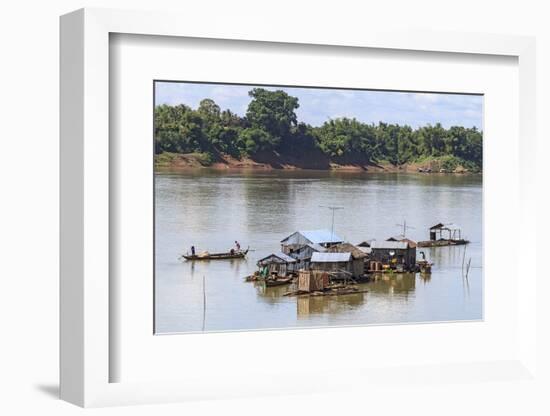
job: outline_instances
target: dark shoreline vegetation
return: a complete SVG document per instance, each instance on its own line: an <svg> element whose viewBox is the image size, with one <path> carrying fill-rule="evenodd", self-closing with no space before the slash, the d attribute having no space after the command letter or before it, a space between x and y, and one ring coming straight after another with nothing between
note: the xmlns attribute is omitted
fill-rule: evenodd
<svg viewBox="0 0 550 416"><path fill-rule="evenodd" d="M482 132L475 128L456 126L445 129L439 123L414 129L409 126L383 123L373 124L362 123L354 118L337 118L326 121L322 126L316 127L298 121L295 111L299 106L298 99L281 90L269 91L262 88L255 88L248 92L251 99L245 116L241 117L229 110L222 110L212 99L203 99L196 110L184 105L159 105L155 107L155 167L199 167L203 166L331 169L345 166L371 170L429 169L435 172L482 172Z"/></svg>

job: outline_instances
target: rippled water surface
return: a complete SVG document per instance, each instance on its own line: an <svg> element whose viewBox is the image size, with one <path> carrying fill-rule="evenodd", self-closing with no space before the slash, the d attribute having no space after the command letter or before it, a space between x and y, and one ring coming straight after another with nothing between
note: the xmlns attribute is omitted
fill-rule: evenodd
<svg viewBox="0 0 550 416"><path fill-rule="evenodd" d="M157 172L155 179L155 230L156 254L155 277L155 316L157 333L262 329L482 319L482 177L477 175L342 173L315 171L230 172L202 169L183 172ZM453 223L462 227L463 236L471 241L470 245L421 249L434 264L431 276L408 274L389 276L362 285L369 292L355 295L302 298L282 296L290 286L265 289L262 284L244 283L244 277L256 270L256 260L281 249L279 241L296 230L331 229L331 211L320 207L329 205L344 206L335 216L335 233L352 243L374 238L384 239L402 232L397 225L405 220L410 227L406 237L416 240L428 240L428 228L438 222ZM179 255L190 250L191 245L211 252L228 251L236 240L251 250L245 260L193 262L179 261ZM471 259L471 268L467 279L463 278L462 263Z"/></svg>

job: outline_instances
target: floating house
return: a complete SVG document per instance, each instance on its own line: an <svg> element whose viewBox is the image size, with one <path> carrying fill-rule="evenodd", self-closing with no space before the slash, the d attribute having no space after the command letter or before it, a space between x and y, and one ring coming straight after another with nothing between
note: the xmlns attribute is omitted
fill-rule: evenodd
<svg viewBox="0 0 550 416"><path fill-rule="evenodd" d="M368 257L368 253L366 252L364 247L359 248L349 243L341 243L336 245L332 246L327 249L327 252L338 253L351 253L352 259L352 271L353 277L360 277L365 274L366 268L366 258Z"/></svg>
<svg viewBox="0 0 550 416"><path fill-rule="evenodd" d="M451 227L451 224L446 225L442 223L439 223L429 228L430 234L430 240L434 241L442 239L447 240L461 240L461 229L455 225Z"/></svg>
<svg viewBox="0 0 550 416"><path fill-rule="evenodd" d="M342 242L342 239L333 233L327 230L316 230L314 231L297 231L294 233L281 240L281 250L283 253L296 259L300 269L305 269L309 268L311 258L314 253L320 253L325 252L327 248Z"/></svg>
<svg viewBox="0 0 550 416"><path fill-rule="evenodd" d="M371 241L371 251L369 259L371 263L371 270L376 269L372 263L379 263L392 269L396 269L402 271L414 270L416 265L416 244L413 248L407 241Z"/></svg>
<svg viewBox="0 0 550 416"><path fill-rule="evenodd" d="M297 231L288 236L281 241L282 251L286 253L286 249L291 249L295 246L316 245L326 248L336 244L342 243L343 239L338 236L334 233L328 230L312 230L310 231Z"/></svg>
<svg viewBox="0 0 550 416"><path fill-rule="evenodd" d="M435 247L453 245L458 245L467 244L470 242L462 238L461 231L460 227L452 224L447 224L439 223L429 228L429 233L430 239L426 241L420 241L418 244L419 247Z"/></svg>
<svg viewBox="0 0 550 416"><path fill-rule="evenodd" d="M406 242L408 243L410 247L417 247L417 242L415 241L402 236L399 236L395 237L391 237L386 240L387 241L391 241Z"/></svg>
<svg viewBox="0 0 550 416"><path fill-rule="evenodd" d="M311 259L311 269L315 271L322 271L329 272L332 278L345 278L353 276L353 262L351 253L319 253L315 252Z"/></svg>
<svg viewBox="0 0 550 416"><path fill-rule="evenodd" d="M311 256L316 252L321 253L326 251L325 248L317 244L307 244L302 246L298 245L292 246L287 247L288 255L297 260L300 269L305 269L309 268Z"/></svg>
<svg viewBox="0 0 550 416"><path fill-rule="evenodd" d="M301 270L298 275L298 291L308 292L321 291L328 287L329 283L329 276L327 272L321 271Z"/></svg>
<svg viewBox="0 0 550 416"><path fill-rule="evenodd" d="M257 261L257 265L259 268L268 267L268 274L276 274L279 276L284 276L297 270L297 260L283 253L273 253Z"/></svg>

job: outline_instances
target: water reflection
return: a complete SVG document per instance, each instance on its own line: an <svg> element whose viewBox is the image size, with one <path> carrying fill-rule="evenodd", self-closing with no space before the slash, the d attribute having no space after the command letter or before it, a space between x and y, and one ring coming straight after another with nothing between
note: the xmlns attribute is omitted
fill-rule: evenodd
<svg viewBox="0 0 550 416"><path fill-rule="evenodd" d="M361 306L363 306L367 299L364 293L357 293L338 296L298 296L296 300L297 304L297 314L299 319L303 319L315 314L334 314L347 313Z"/></svg>
<svg viewBox="0 0 550 416"><path fill-rule="evenodd" d="M469 319L481 318L482 298L481 177L472 175L367 174L362 172L278 171L273 172L221 171L203 169L195 171L157 173L155 180L155 319L158 332L202 331L203 296L208 297L205 331L312 326ZM353 244L371 238L383 239L398 233L396 225L405 219L413 228L406 236L415 240L428 239L428 227L439 221L461 224L464 236L472 242L467 246L422 248L428 260L434 263L431 275L411 274L382 275L364 286L369 292L362 294L316 297L290 297L282 295L295 287L291 285L272 287L244 282L244 277L254 272L259 259L280 249L280 240L296 230L331 228L331 213L319 205L337 205L346 207L335 217L335 232ZM240 260L183 262L178 258L194 245L198 251L228 251L236 240L252 249L246 259ZM467 280L463 277L462 264L470 259L472 267Z"/></svg>
<svg viewBox="0 0 550 416"><path fill-rule="evenodd" d="M412 273L382 273L373 275L373 281L365 285L370 292L390 295L390 296L395 294L408 296L410 292L415 291L416 283L416 274Z"/></svg>
<svg viewBox="0 0 550 416"><path fill-rule="evenodd" d="M254 282L253 284L257 291L260 300L267 303L275 303L288 292L297 290L297 284L290 284L278 286L270 287L266 287L265 283L260 281L261 282Z"/></svg>

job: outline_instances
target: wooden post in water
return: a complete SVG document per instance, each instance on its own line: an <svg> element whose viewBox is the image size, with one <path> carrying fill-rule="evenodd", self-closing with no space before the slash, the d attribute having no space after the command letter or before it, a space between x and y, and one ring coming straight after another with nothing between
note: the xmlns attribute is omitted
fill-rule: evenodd
<svg viewBox="0 0 550 416"><path fill-rule="evenodd" d="M462 262L462 266L461 270L463 279L464 279L464 266L465 260L466 248L467 248L465 244L464 246L463 257Z"/></svg>
<svg viewBox="0 0 550 416"><path fill-rule="evenodd" d="M205 275L203 275L203 324L202 329L203 333L205 331L206 313L206 300L207 302L206 296L205 279Z"/></svg>

